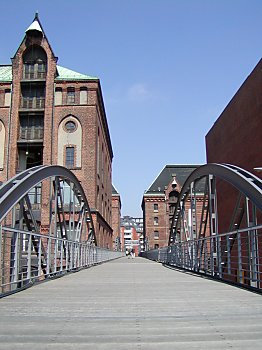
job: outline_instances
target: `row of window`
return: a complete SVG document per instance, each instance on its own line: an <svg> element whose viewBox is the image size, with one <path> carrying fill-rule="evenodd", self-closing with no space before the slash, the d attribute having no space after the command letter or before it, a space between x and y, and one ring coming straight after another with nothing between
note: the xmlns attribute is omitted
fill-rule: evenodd
<svg viewBox="0 0 262 350"><path fill-rule="evenodd" d="M71 105L77 103L77 100L76 91L74 87L68 87L66 91L66 99L65 104ZM63 92L62 88L58 87L55 90L55 105L62 105L63 103ZM88 100L87 99L87 88L85 87L80 87L79 104L87 104Z"/></svg>
<svg viewBox="0 0 262 350"><path fill-rule="evenodd" d="M23 89L21 99L21 108L44 108L45 96L45 92L43 87L40 89ZM71 105L77 103L77 99L76 92L74 87L68 87L66 93L66 101L64 101L64 104ZM87 87L81 87L79 94L79 105L86 105L88 102ZM56 88L55 95L55 105L63 105L63 93L62 88ZM4 94L4 107L10 107L11 101L11 89L5 89Z"/></svg>

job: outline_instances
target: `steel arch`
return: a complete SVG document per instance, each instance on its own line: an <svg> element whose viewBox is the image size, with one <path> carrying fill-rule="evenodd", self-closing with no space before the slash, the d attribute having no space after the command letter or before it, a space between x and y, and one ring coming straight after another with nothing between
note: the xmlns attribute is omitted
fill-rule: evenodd
<svg viewBox="0 0 262 350"><path fill-rule="evenodd" d="M39 166L21 172L0 186L0 296L31 285L34 281L38 281L85 267L90 266L122 256L122 252L115 252L97 247L94 225L89 205L84 191L76 176L69 170L61 166ZM44 203L45 210L41 211Z"/></svg>
<svg viewBox="0 0 262 350"><path fill-rule="evenodd" d="M241 168L234 165L228 164L221 164L211 163L199 167L189 176L183 186L179 195L178 202L179 203L183 202L189 196L190 192L190 185L195 182L199 181L204 178L212 176L217 177L227 182L233 186L238 190L246 197L262 212L262 182L260 178L249 172ZM173 234L181 212L179 204L177 205L173 216L171 225L170 229L169 244L171 243L171 237Z"/></svg>
<svg viewBox="0 0 262 350"><path fill-rule="evenodd" d="M77 178L71 171L66 168L59 166L54 165L52 166L40 166L26 170L22 173L18 174L0 187L0 223L14 205L19 202L20 199L32 188L42 181L51 177L58 177L73 182L87 208L89 213L90 213L90 210L86 196L82 187ZM92 218L90 214L90 218L93 226Z"/></svg>
<svg viewBox="0 0 262 350"><path fill-rule="evenodd" d="M207 164L198 168L188 177L179 194L170 226L170 233L168 246L142 253L144 257L170 265L210 276L258 290L262 291L262 266L261 262L262 246L262 180L251 173L234 165L226 164ZM221 188L228 190L230 194L225 211L223 211L224 203L220 196L217 200L217 194ZM224 216L226 216L226 221L219 221L218 209L222 210ZM216 179L222 180L216 187ZM231 189L227 187L229 183Z"/></svg>

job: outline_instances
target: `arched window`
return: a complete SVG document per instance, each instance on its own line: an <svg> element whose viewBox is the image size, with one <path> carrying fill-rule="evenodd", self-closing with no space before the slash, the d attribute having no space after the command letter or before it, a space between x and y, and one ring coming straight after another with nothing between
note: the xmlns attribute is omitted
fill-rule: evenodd
<svg viewBox="0 0 262 350"><path fill-rule="evenodd" d="M169 195L169 201L177 202L177 200L179 196L179 192L175 190L174 190L170 192Z"/></svg>
<svg viewBox="0 0 262 350"><path fill-rule="evenodd" d="M156 202L154 205L154 212L158 212L158 204Z"/></svg>
<svg viewBox="0 0 262 350"><path fill-rule="evenodd" d="M59 125L58 132L58 158L57 160L59 165L65 166L69 168L81 168L81 163L82 155L81 157L82 149L82 127L78 119L71 115L62 120Z"/></svg>
<svg viewBox="0 0 262 350"><path fill-rule="evenodd" d="M158 217L154 217L154 225L157 226L158 224Z"/></svg>
<svg viewBox="0 0 262 350"><path fill-rule="evenodd" d="M41 47L36 45L31 45L25 52L23 56L24 69L23 70L23 78L26 79L45 79L47 70L47 56L45 52Z"/></svg>

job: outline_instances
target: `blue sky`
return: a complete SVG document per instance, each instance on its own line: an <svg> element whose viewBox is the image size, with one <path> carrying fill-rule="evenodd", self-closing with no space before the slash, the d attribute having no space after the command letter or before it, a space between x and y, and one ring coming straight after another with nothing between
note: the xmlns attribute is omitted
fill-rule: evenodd
<svg viewBox="0 0 262 350"><path fill-rule="evenodd" d="M205 164L205 135L241 85L260 59L262 50L262 0L80 0L10 1L0 0L0 23L1 29L0 64L9 64L23 37L24 32L33 20L35 12L39 11L40 19L53 50L59 59L58 64L85 74L100 77L114 153L113 168L113 181L122 198L122 215L141 216L141 202L144 191L148 188L166 164Z"/></svg>

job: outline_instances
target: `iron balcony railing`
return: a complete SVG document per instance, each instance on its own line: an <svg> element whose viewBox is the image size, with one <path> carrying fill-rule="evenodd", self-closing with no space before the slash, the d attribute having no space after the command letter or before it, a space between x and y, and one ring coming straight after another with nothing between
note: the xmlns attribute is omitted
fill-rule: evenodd
<svg viewBox="0 0 262 350"><path fill-rule="evenodd" d="M222 234L219 234L199 239L184 241L176 243L167 247L146 251L140 254L144 257L172 266L215 277L225 281L240 284L247 287L251 287L260 290L262 289L262 225L259 225Z"/></svg>
<svg viewBox="0 0 262 350"><path fill-rule="evenodd" d="M45 98L43 97L22 97L21 100L20 108L25 109L44 109L45 105Z"/></svg>
<svg viewBox="0 0 262 350"><path fill-rule="evenodd" d="M20 127L20 134L19 136L20 140L42 140L44 136L44 127Z"/></svg>
<svg viewBox="0 0 262 350"><path fill-rule="evenodd" d="M37 72L37 71L35 72L24 72L23 75L23 79L29 80L36 79L36 80L39 79L45 79L46 77L46 72L44 71Z"/></svg>
<svg viewBox="0 0 262 350"><path fill-rule="evenodd" d="M95 246L88 242L78 242L36 233L0 226L0 239L1 245L0 256L1 268L0 272L1 278L1 285L0 296L5 295L31 285L36 281L40 281L58 275L66 274L68 272L77 270L121 257L124 253L117 251L112 251Z"/></svg>

